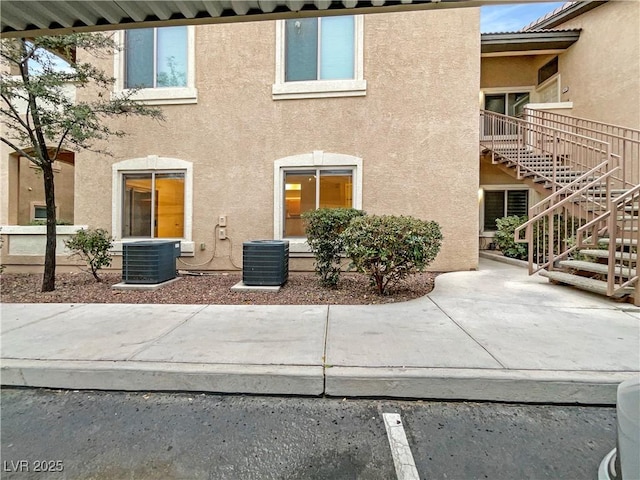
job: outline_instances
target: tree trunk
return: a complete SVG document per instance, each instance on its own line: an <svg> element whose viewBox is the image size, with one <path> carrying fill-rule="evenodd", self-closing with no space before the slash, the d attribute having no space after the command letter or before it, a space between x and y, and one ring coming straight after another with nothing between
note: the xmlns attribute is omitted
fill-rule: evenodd
<svg viewBox="0 0 640 480"><path fill-rule="evenodd" d="M42 166L47 214L46 229L46 242L44 272L41 292L46 292L53 291L55 287L56 251L56 216L55 201L54 178L52 164L50 161L45 161Z"/></svg>

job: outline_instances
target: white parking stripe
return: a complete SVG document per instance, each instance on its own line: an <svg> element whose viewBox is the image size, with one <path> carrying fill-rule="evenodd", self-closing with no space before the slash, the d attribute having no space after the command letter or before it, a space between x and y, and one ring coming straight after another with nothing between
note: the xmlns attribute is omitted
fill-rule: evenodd
<svg viewBox="0 0 640 480"><path fill-rule="evenodd" d="M384 413L382 414L385 425L398 480L420 480L418 472L410 449L400 415L393 413Z"/></svg>

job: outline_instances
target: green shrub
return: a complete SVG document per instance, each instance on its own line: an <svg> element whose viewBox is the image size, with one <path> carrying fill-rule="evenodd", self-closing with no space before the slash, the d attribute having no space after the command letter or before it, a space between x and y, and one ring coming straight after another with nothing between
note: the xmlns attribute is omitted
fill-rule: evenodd
<svg viewBox="0 0 640 480"><path fill-rule="evenodd" d="M92 274L97 282L102 282L97 273L102 267L111 266L111 260L110 251L113 239L106 230L98 228L99 229L91 229L87 230L81 229L67 240L64 241L65 246L72 251L72 255L78 256L86 262Z"/></svg>
<svg viewBox="0 0 640 480"><path fill-rule="evenodd" d="M371 282L382 296L401 280L412 274L423 270L435 259L441 247L442 235L439 225L433 221L424 221L408 216L377 216L373 215L353 219L342 235L345 251L352 261L351 267L369 276Z"/></svg>
<svg viewBox="0 0 640 480"><path fill-rule="evenodd" d="M340 235L352 219L365 215L365 212L351 208L323 208L302 213L302 217L305 222L305 229L308 243L315 257L315 271L320 278L320 282L323 286L334 287L338 284L341 268L341 255L343 251L343 244Z"/></svg>
<svg viewBox="0 0 640 480"><path fill-rule="evenodd" d="M515 242L514 235L515 229L527 221L527 216L520 216L514 215L496 219L497 230L494 237L495 241L502 253L505 257L514 258L523 260L528 258L528 245L525 243L521 243Z"/></svg>
<svg viewBox="0 0 640 480"><path fill-rule="evenodd" d="M528 259L528 243L515 243L514 236L515 229L527 221L527 216L514 216L499 218L496 222L498 229L494 237L496 243L504 256L524 260ZM580 218L555 214L553 218L555 240L553 247L554 254L558 255L564 251L576 245L576 230L584 223ZM549 231L549 220L533 224L533 262L543 261L548 255ZM581 259L578 251L571 256L575 259Z"/></svg>

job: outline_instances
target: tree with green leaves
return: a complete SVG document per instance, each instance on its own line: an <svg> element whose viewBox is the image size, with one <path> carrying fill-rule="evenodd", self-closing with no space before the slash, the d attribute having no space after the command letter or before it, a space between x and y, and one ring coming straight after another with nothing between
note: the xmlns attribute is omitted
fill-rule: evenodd
<svg viewBox="0 0 640 480"><path fill-rule="evenodd" d="M45 36L28 39L0 39L1 78L0 87L0 117L3 127L0 139L17 154L26 158L42 171L47 212L45 261L42 291L53 291L55 287L56 243L56 218L53 164L64 151L90 151L108 155L106 150L95 145L113 137L122 137L125 132L110 125L106 120L112 117L140 115L162 120L161 111L133 100L134 90L115 97L111 94L114 79L98 68L94 60L112 55L117 46L110 36L103 34L73 34L65 36ZM68 95L68 85L74 85L78 91L95 92L89 99L77 100ZM61 57L69 65L61 68Z"/></svg>

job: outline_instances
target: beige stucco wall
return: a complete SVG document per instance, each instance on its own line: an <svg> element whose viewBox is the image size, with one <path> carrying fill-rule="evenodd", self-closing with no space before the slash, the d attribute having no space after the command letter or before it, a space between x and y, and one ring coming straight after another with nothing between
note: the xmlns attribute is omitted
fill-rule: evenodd
<svg viewBox="0 0 640 480"><path fill-rule="evenodd" d="M18 200L18 225L28 225L31 220L31 203L44 204L45 198L42 174L40 170L32 167L31 161L23 157L11 160L19 163ZM72 224L74 220L74 166L57 161L54 165L54 176L57 211L57 220Z"/></svg>
<svg viewBox="0 0 640 480"><path fill-rule="evenodd" d="M242 241L273 238L274 162L279 158L320 150L363 158L363 209L374 214L403 214L440 222L445 240L432 270L463 270L477 268L478 248L477 190L479 173L477 104L480 66L479 47L479 8L365 16L364 26L364 77L368 84L366 97L317 99L273 100L271 91L275 76L275 22L260 22L196 27L198 104L163 106L166 120L163 124L140 118L121 120L117 124L131 135L109 142L112 157L83 153L76 156L75 223L112 229L112 163L152 155L177 158L194 163L192 239L196 246L195 257L182 258L178 268L229 269L242 263ZM214 240L214 229L219 215L228 215L227 240ZM311 268L310 260L292 261L292 268ZM110 72L114 64L107 60L103 65Z"/></svg>
<svg viewBox="0 0 640 480"><path fill-rule="evenodd" d="M640 1L611 1L559 26L558 28L582 28L580 40L559 57L559 68L562 77L561 81L563 89L568 88L568 92L562 95L561 101L574 101L573 115L640 129Z"/></svg>
<svg viewBox="0 0 640 480"><path fill-rule="evenodd" d="M554 55L524 55L520 56L488 57L482 57L481 62L481 88L522 87L534 87L537 83L537 74L538 68L552 58Z"/></svg>

